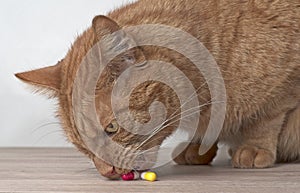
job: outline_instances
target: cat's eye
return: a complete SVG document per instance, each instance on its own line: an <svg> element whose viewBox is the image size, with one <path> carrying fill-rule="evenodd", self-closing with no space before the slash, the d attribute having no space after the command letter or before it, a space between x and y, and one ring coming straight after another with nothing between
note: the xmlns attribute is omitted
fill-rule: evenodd
<svg viewBox="0 0 300 193"><path fill-rule="evenodd" d="M119 129L119 123L118 125L117 121L113 120L115 121L113 121L106 127L105 132L110 135L115 134Z"/></svg>

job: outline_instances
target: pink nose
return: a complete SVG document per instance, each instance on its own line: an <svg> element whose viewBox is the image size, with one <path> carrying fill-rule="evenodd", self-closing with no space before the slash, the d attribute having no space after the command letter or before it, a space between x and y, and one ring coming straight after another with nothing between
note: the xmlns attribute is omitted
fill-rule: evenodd
<svg viewBox="0 0 300 193"><path fill-rule="evenodd" d="M95 157L93 160L96 167L98 171L101 175L110 179L119 179L120 177L120 176L116 171L114 167L108 164L100 159L99 159Z"/></svg>
<svg viewBox="0 0 300 193"><path fill-rule="evenodd" d="M118 172L116 172L114 167L111 168L111 169L106 172L107 173L102 174L103 176L108 178L111 179L117 179L121 176L116 173Z"/></svg>

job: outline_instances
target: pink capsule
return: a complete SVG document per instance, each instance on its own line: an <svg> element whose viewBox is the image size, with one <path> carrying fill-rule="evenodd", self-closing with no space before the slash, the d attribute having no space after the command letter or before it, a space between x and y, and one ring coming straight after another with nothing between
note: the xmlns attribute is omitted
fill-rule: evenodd
<svg viewBox="0 0 300 193"><path fill-rule="evenodd" d="M124 174L121 176L124 181L129 181L136 180L140 178L140 176L138 172L131 172L127 174Z"/></svg>

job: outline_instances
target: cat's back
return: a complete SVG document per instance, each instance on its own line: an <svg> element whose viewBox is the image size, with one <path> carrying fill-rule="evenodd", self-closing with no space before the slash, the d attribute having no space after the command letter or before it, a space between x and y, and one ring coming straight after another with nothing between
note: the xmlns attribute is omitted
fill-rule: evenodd
<svg viewBox="0 0 300 193"><path fill-rule="evenodd" d="M300 0L271 0L267 1L257 0L171 0L141 0L134 3L113 11L108 15L124 26L132 26L142 24L163 24L175 27L186 31L200 40L214 57L223 73L229 99L231 104L239 105L243 106L245 101L255 109L259 108L267 101L271 101L272 98L284 97L284 95L291 94L291 90L298 90L300 69Z"/></svg>
<svg viewBox="0 0 300 193"><path fill-rule="evenodd" d="M108 15L116 20L122 26L131 26L143 24L163 24L179 28L198 38L206 47L209 50L223 70L228 70L236 68L244 69L241 74L244 81L250 75L254 78L264 77L264 71L273 72L283 70L282 73L288 67L295 72L299 70L300 31L300 0L271 0L267 1L257 0L178 0L140 0L112 12ZM252 74L254 69L258 69L257 73Z"/></svg>
<svg viewBox="0 0 300 193"><path fill-rule="evenodd" d="M234 47L235 42L241 46L244 42L253 44L258 48L263 40L267 46L270 46L268 41L272 41L272 47L287 47L291 45L300 43L299 33L300 25L300 0L271 0L267 1L257 0L178 0L140 0L136 2L112 11L109 15L123 27L144 24L162 24L172 26L183 30L198 38L212 53L216 57L221 56L220 52L226 52L228 47Z"/></svg>

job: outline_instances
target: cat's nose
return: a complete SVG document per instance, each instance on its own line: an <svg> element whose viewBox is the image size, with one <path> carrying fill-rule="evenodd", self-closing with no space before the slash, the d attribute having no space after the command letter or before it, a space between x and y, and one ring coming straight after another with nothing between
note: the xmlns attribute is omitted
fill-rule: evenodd
<svg viewBox="0 0 300 193"><path fill-rule="evenodd" d="M108 164L100 159L95 157L93 160L96 167L99 173L103 176L110 179L119 179L120 177L120 176L116 171L114 167Z"/></svg>
<svg viewBox="0 0 300 193"><path fill-rule="evenodd" d="M106 173L102 174L104 177L111 179L119 179L120 177L120 175L116 172L114 167L110 168Z"/></svg>

